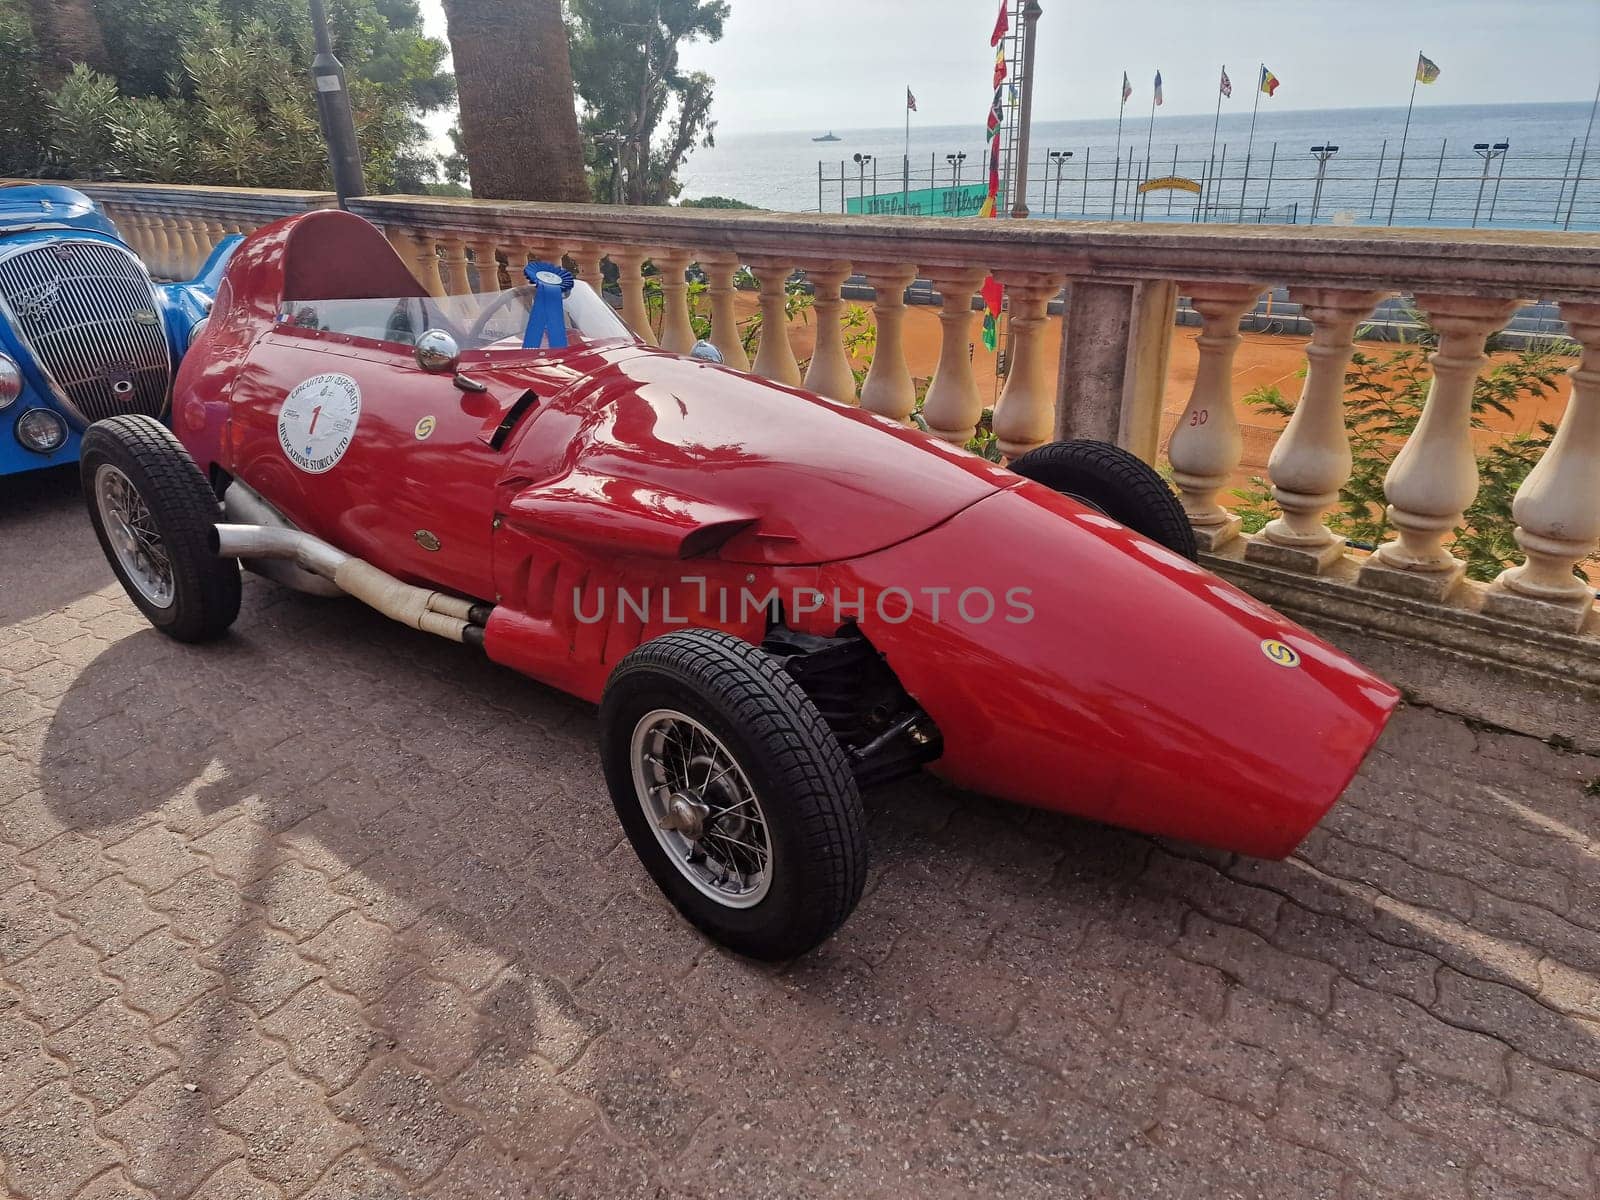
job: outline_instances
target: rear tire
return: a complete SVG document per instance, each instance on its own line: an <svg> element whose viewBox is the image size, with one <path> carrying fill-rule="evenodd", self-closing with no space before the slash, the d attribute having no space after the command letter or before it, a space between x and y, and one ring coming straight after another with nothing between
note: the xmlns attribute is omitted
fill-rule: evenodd
<svg viewBox="0 0 1600 1200"><path fill-rule="evenodd" d="M1027 453L1010 464L1014 472L1088 505L1193 562L1199 558L1193 530L1177 496L1156 470L1131 453L1110 443L1088 440L1073 440L1047 444Z"/></svg>
<svg viewBox="0 0 1600 1200"><path fill-rule="evenodd" d="M79 474L89 515L106 558L132 601L158 630L181 642L204 642L221 637L237 617L242 597L239 561L217 557L209 548L210 532L221 516L220 504L194 460L167 428L148 416L124 415L93 423L83 437Z"/></svg>
<svg viewBox="0 0 1600 1200"><path fill-rule="evenodd" d="M838 929L859 901L866 875L867 853L861 801L846 753L817 710L792 678L769 655L736 637L718 631L684 630L650 641L623 658L609 680L600 706L601 750L606 779L621 824L648 872L684 918L710 938L737 953L762 960L788 960L813 948Z"/></svg>

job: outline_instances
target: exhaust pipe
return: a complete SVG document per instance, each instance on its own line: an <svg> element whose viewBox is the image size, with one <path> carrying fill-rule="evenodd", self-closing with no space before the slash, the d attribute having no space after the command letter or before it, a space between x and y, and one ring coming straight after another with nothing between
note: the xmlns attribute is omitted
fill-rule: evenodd
<svg viewBox="0 0 1600 1200"><path fill-rule="evenodd" d="M276 526L217 524L210 534L210 549L219 556L250 560L285 561L332 583L342 593L350 595L402 624L461 643L482 644L481 620L484 607L439 592L408 585L363 560L355 558L302 531Z"/></svg>

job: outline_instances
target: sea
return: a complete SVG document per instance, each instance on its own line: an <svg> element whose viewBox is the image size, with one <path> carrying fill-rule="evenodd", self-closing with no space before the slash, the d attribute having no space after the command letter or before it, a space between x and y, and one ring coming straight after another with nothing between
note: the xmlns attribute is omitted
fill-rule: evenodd
<svg viewBox="0 0 1600 1200"><path fill-rule="evenodd" d="M1026 199L1033 217L1069 219L1211 220L1300 224L1401 225L1600 230L1600 122L1583 145L1592 110L1590 102L1415 107L1400 164L1405 107L1284 111L1262 103L1251 140L1249 110L1225 112L1213 138L1213 115L1155 115L1128 113L1119 133L1117 120L1035 120ZM862 198L984 182L986 154L981 115L972 126L911 127L909 179L904 178L905 128L835 129L839 142L813 142L824 130L718 135L715 147L696 149L681 176L685 198L725 196L775 211L838 212ZM1201 193L1174 189L1140 193L1131 185L1168 176L1199 182Z"/></svg>

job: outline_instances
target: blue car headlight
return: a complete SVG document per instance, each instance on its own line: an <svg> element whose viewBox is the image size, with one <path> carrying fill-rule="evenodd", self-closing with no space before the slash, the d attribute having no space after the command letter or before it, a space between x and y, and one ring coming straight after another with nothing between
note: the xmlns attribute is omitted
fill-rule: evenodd
<svg viewBox="0 0 1600 1200"><path fill-rule="evenodd" d="M23 378L18 364L8 356L0 353L0 410L7 408L19 398L23 389Z"/></svg>
<svg viewBox="0 0 1600 1200"><path fill-rule="evenodd" d="M196 322L190 329L185 349L192 349L204 334L209 325L210 317L208 316Z"/></svg>
<svg viewBox="0 0 1600 1200"><path fill-rule="evenodd" d="M49 454L59 449L67 441L68 429L65 421L60 415L49 409L36 408L25 411L17 420L14 429L18 442L27 449L40 454Z"/></svg>

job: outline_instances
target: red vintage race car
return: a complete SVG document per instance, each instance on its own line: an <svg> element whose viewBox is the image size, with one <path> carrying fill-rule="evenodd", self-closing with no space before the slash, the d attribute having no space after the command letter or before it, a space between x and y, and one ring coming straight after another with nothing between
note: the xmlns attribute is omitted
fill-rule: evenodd
<svg viewBox="0 0 1600 1200"><path fill-rule="evenodd" d="M186 642L223 636L240 609L240 563L295 588L353 596L418 629L455 640L532 678L599 704L602 764L620 821L650 874L680 911L710 937L749 956L792 957L829 936L858 902L866 869L860 791L927 766L958 784L1011 800L1265 857L1288 855L1342 793L1398 701L1397 691L1342 654L1199 567L1181 506L1157 474L1129 454L1098 443L1049 444L1003 468L910 428L694 357L661 352L639 342L595 293L555 268L531 269L528 283L494 295L431 299L380 233L355 216L327 210L263 228L239 248L176 383L173 434L151 420L118 417L90 428L81 470L90 515L116 575L155 626Z"/></svg>

